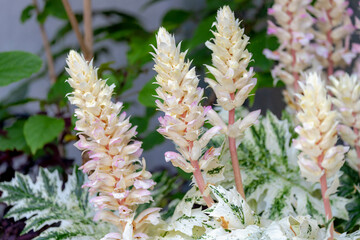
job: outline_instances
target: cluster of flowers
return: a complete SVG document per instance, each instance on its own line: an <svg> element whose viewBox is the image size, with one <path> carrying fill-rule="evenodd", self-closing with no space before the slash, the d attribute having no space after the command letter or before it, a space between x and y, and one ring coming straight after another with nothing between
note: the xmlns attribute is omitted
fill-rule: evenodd
<svg viewBox="0 0 360 240"><path fill-rule="evenodd" d="M77 148L89 155L90 160L81 167L85 173L89 173L89 182L84 185L89 188L89 192L97 195L90 200L98 210L94 219L109 222L116 226L121 231L107 234L103 240L144 238L144 232L149 224L158 224L160 208L151 208L141 212L135 219L135 211L138 205L152 200L150 189L156 184L150 179L151 175L145 168L145 160L138 159L142 153L141 142L131 140L136 134L136 127L131 127L125 112L121 113L122 103L114 104L111 100L114 85L108 86L105 80L98 79L97 70L75 51L71 51L67 59L68 71L70 77L67 81L74 90L69 97L70 102L76 106L75 114L78 119L75 130L79 131L79 140L76 144Z"/></svg>
<svg viewBox="0 0 360 240"><path fill-rule="evenodd" d="M312 7L312 1L292 0L276 0L272 8L268 8L268 14L274 17L275 23L272 21L268 21L268 34L275 35L281 44L274 52L266 48L263 53L270 59L277 61L277 65L273 68L272 73L275 83L279 80L283 81L287 87L284 93L284 98L287 104L293 111L300 109L297 104L295 95L303 90L299 86L298 81L305 82L305 72L327 70L327 77L333 75L335 68L340 67L348 66L360 51L358 43L350 46L350 36L357 29L350 20L353 13L352 9L348 7L349 2L344 0L337 1L327 0L318 0Z"/></svg>
<svg viewBox="0 0 360 240"><path fill-rule="evenodd" d="M301 151L298 161L302 175L309 181L320 182L326 215L329 221L332 217L329 197L338 187L337 173L344 162L344 155L350 148L336 145L338 132L349 145L353 146L358 154L352 165L360 166L358 162L360 151L359 135L360 119L360 87L357 76L344 75L337 79L331 76L334 68L353 59L355 55L342 42L354 29L349 19L351 12L346 9L347 5L341 1L329 1L329 5L321 1L310 8L310 1L291 0L287 1L279 0L268 12L276 18L278 25L269 22L269 33L274 34L280 39L281 45L275 52L265 51L267 56L279 61L273 72L274 79L282 79L287 85L287 94L296 107L298 119L301 125L295 129L299 136L294 145ZM230 8L226 6L218 11L213 40L205 44L212 52L212 66L205 66L216 79L205 79L217 96L217 103L228 112L228 124L224 123L217 113L209 107L202 107L201 102L204 90L198 86L199 81L194 68L190 68L190 61L185 60L186 52L181 52L180 45L176 45L174 37L161 27L156 37L157 45L152 53L155 62L156 82L159 86L156 90L158 98L156 105L165 115L159 118L160 125L159 132L176 144L177 152L165 152L165 160L193 175L194 183L207 206L214 211L214 191L220 191L209 186L216 183L206 177L205 170L216 160L221 151L212 147L206 150L209 140L219 133L225 134L230 152L237 192L241 195L238 201L244 203L245 197L236 149L236 139L240 139L245 130L255 123L261 111L252 112L242 119L235 120L235 108L241 107L256 83L253 70L247 66L251 59L251 55L246 48L249 39L245 34ZM102 239L146 239L151 224L156 226L160 221L159 208L149 208L135 216L135 211L138 205L152 200L150 191L155 184L150 178L151 174L145 169L145 160L140 160L141 152L141 142L132 140L136 134L136 128L132 128L125 113L121 113L122 103L111 103L113 87L98 79L96 69L75 52L71 51L68 58L69 84L75 89L69 99L77 108L75 113L78 119L76 126L80 139L76 145L81 150L89 154L90 160L82 166L83 171L89 174L89 181L86 185L91 193L96 194L92 201L98 210L95 218L110 222L117 227L117 232L110 233ZM329 89L334 94L332 98L328 97L325 83L317 73L303 74L311 64L309 54L316 54L319 64L328 70L328 74L333 84ZM208 130L204 130L203 125L207 120L214 126ZM316 43L316 52L312 53L307 47ZM222 219L222 226L228 226L227 222ZM338 111L332 110L332 103L337 107ZM327 180L333 180L329 188ZM311 27L315 20L317 28ZM330 239L334 229L330 229ZM294 99L295 93L298 98L298 102ZM215 210L212 215L217 216Z"/></svg>
<svg viewBox="0 0 360 240"><path fill-rule="evenodd" d="M278 0L268 11L269 15L273 16L276 23L269 21L268 33L276 36L280 43L280 47L274 51L264 50L264 54L269 58L278 61L272 72L275 81L281 80L287 85L284 94L285 100L292 112L297 112L297 119L301 125L296 128L299 138L295 143L296 147L303 152L299 155L299 164L302 175L308 180L314 182L320 182L327 218L332 219L329 197L337 188L338 184L337 173L344 162L344 154L349 151L349 147L335 146L338 133L346 144L353 148L348 155L350 165L360 173L359 125L358 121L359 103L359 76L355 75L350 76L338 68L349 66L359 52L359 45L355 43L350 46L350 37L358 27L359 20L355 17L355 26L350 19L353 14L348 1L317 0L313 5L312 1ZM332 179L332 184L328 189L327 178ZM325 81L321 80L322 75L326 75ZM328 90L332 96L327 96Z"/></svg>
<svg viewBox="0 0 360 240"><path fill-rule="evenodd" d="M229 112L229 126L226 125L211 107L203 107L200 103L203 98L203 89L198 87L199 80L196 75L194 68L190 69L190 62L185 60L186 52L180 52L180 44L176 46L174 37L161 27L157 35L157 45L153 54L155 63L156 79L159 86L156 90L158 96L161 100L156 101L158 108L166 114L158 119L161 126L158 131L176 144L178 152L165 152L165 159L186 172L193 173L196 184L209 208L214 203L207 183L204 179L204 170L219 154L219 149L211 148L203 152L210 139L220 131L229 136L229 144L233 146L233 150L236 156L235 137L239 137L244 131L256 121L260 111L256 111L235 122L235 108L241 106L256 83L252 69L246 70L252 56L245 48L249 40L228 6L218 11L214 43L208 42L207 46L214 52L212 56L214 67L207 66L210 72L215 76L216 80L208 79L206 80L214 90L218 98L218 103ZM122 103L111 103L113 86L108 86L105 81L97 79L97 71L76 52L71 51L67 59L70 77L68 81L74 91L69 98L70 102L78 107L75 112L78 119L76 126L80 139L76 146L88 154L91 160L82 166L83 171L89 174L89 192L98 195L91 200L99 211L94 219L112 222L120 232L107 234L103 239L120 239L143 238L148 224L158 224L159 208L148 209L141 213L134 219L136 207L140 204L152 201L149 190L156 184L150 179L151 174L145 170L145 160L140 161L141 149L141 142L132 140L136 133L136 128L132 128L125 114L121 113ZM207 118L215 126L204 132L202 128ZM233 162L238 165L234 172L241 179L237 157ZM237 190L244 196L242 186Z"/></svg>

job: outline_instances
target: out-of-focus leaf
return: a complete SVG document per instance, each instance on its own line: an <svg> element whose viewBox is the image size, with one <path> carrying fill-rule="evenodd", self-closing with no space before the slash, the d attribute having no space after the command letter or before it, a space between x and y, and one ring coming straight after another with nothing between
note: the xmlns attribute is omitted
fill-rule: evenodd
<svg viewBox="0 0 360 240"><path fill-rule="evenodd" d="M340 178L340 185L337 192L338 196L346 197L351 199L351 202L346 205L346 210L348 211L349 219L346 223L345 227L345 231L352 231L357 229L360 224L360 194L357 188L359 187L360 179L358 172L353 169L345 162L345 163L341 169L342 174Z"/></svg>
<svg viewBox="0 0 360 240"><path fill-rule="evenodd" d="M58 78L56 82L52 85L49 91L47 96L48 102L52 103L55 102L59 102L63 104L67 102L67 98L65 96L72 91L72 89L68 83L66 82L67 76L63 75L62 76Z"/></svg>
<svg viewBox="0 0 360 240"><path fill-rule="evenodd" d="M148 127L149 119L146 117L140 116L142 117L138 116L134 116L133 118L132 116L130 120L133 126L137 126L137 130L138 134L140 134L146 131L147 127Z"/></svg>
<svg viewBox="0 0 360 240"><path fill-rule="evenodd" d="M185 172L181 169L177 167L176 168L177 172L179 176L180 176L186 180L187 180L191 181L192 173L187 173Z"/></svg>
<svg viewBox="0 0 360 240"><path fill-rule="evenodd" d="M192 64L196 66L197 72L199 68L200 69L201 69L205 66L203 65L211 65L211 52L207 47L206 49L205 44L203 47L194 49L195 50L190 50L190 52L188 56L188 58L192 60Z"/></svg>
<svg viewBox="0 0 360 240"><path fill-rule="evenodd" d="M8 85L12 83L31 76L34 73L38 72L40 69L42 64L42 60L37 56L31 53L19 51L12 51L8 52L0 52L0 87Z"/></svg>
<svg viewBox="0 0 360 240"><path fill-rule="evenodd" d="M138 19L135 17L129 14L115 10L106 10L96 11L97 10L93 11L93 15L95 16L99 15L100 16L111 18L115 17L119 17L122 22L128 22L139 23Z"/></svg>
<svg viewBox="0 0 360 240"><path fill-rule="evenodd" d="M156 145L163 143L165 139L164 138L162 135L155 130L151 132L143 139L143 144L142 146L144 150L148 150L155 146Z"/></svg>
<svg viewBox="0 0 360 240"><path fill-rule="evenodd" d="M0 121L2 121L6 119L11 116L6 109L1 109L0 107Z"/></svg>
<svg viewBox="0 0 360 240"><path fill-rule="evenodd" d="M32 153L35 154L38 149L42 148L45 144L50 142L54 139L61 133L64 128L64 120L62 119L54 118L43 115L34 115L27 120L24 126L24 133L25 139L30 148Z"/></svg>
<svg viewBox="0 0 360 240"><path fill-rule="evenodd" d="M26 99L29 86L29 81L24 81L18 86L6 95L1 101L0 105L8 105L22 100Z"/></svg>
<svg viewBox="0 0 360 240"><path fill-rule="evenodd" d="M32 5L28 5L25 9L22 10L24 11L22 11L20 19L22 23L24 23L32 17L33 11L36 8Z"/></svg>
<svg viewBox="0 0 360 240"><path fill-rule="evenodd" d="M50 42L52 44L53 44L62 40L70 33L72 33L72 29L71 25L69 21L66 21L64 25L63 25L58 29ZM79 24L81 24L83 20L83 18L82 14L76 14L75 12L75 16ZM74 47L71 47L71 49L74 49Z"/></svg>
<svg viewBox="0 0 360 240"><path fill-rule="evenodd" d="M152 51L153 51L151 45L155 45L155 37L149 35L148 38L135 37L129 42L129 46L130 50L127 53L127 58L128 62L130 65L137 64L141 66L151 61L153 57L148 53Z"/></svg>
<svg viewBox="0 0 360 240"><path fill-rule="evenodd" d="M212 24L215 20L215 15L212 15L202 20L198 25L195 31L193 36L190 40L186 41L184 41L184 44L183 44L185 48L193 48L199 45L200 44L205 44L206 41L211 39L213 36L211 32L210 31Z"/></svg>
<svg viewBox="0 0 360 240"><path fill-rule="evenodd" d="M206 0L206 11L210 13L216 13L216 12L219 8L224 6L225 5L231 6L229 7L232 9L234 9L235 5L233 0Z"/></svg>
<svg viewBox="0 0 360 240"><path fill-rule="evenodd" d="M95 39L96 41L100 41L106 39L111 39L115 41L128 41L134 38L142 36L145 32L145 31L139 23L134 22L130 21L131 22L119 22L112 24L108 25L104 25L100 27L94 29L94 33Z"/></svg>
<svg viewBox="0 0 360 240"><path fill-rule="evenodd" d="M346 231L351 231L356 225L360 225L360 194L357 194L357 197L354 198L353 201L347 204L346 207L349 216L349 220L346 225Z"/></svg>
<svg viewBox="0 0 360 240"><path fill-rule="evenodd" d="M263 50L267 48L270 49L276 49L278 45L277 40L275 37L269 37L266 33L265 31L255 35L250 39L250 43L247 47L249 52L253 53L253 61L248 65L255 67L256 70L260 69L262 71L268 71L272 68L273 62L265 57L263 54Z"/></svg>
<svg viewBox="0 0 360 240"><path fill-rule="evenodd" d="M13 150L17 150L22 151L26 148L26 143L23 131L25 120L18 120L9 127L4 129L6 131L6 135L4 136L0 135L0 151Z"/></svg>
<svg viewBox="0 0 360 240"><path fill-rule="evenodd" d="M165 1L163 0L151 0L149 1L143 5L142 9L144 9L144 10L153 5L154 4L159 3L157 2Z"/></svg>
<svg viewBox="0 0 360 240"><path fill-rule="evenodd" d="M113 72L116 70L110 66L115 63L113 62L115 61L110 61L108 62L102 63L99 67L97 72L99 77L102 77L104 79L102 76L104 75L102 74L106 71L110 71Z"/></svg>
<svg viewBox="0 0 360 240"><path fill-rule="evenodd" d="M38 15L38 20L40 23L44 23L49 15L53 16L57 18L65 20L67 19L67 15L62 2L61 0L46 0L45 3L45 5L42 12Z"/></svg>
<svg viewBox="0 0 360 240"><path fill-rule="evenodd" d="M146 110L145 116L135 116L130 119L131 123L135 126L137 126L137 130L138 134L144 133L147 130L149 123L150 118L156 113L156 109L151 107L147 107Z"/></svg>
<svg viewBox="0 0 360 240"><path fill-rule="evenodd" d="M104 74L102 77L102 78L107 80L106 82L110 87L113 83L115 85L114 92L119 92L120 90L120 83L118 79L115 75L111 73L112 74Z"/></svg>
<svg viewBox="0 0 360 240"><path fill-rule="evenodd" d="M156 91L155 90L158 86L158 85L154 83L156 82L155 78L153 78L145 84L143 88L139 93L138 99L140 103L147 107L156 107L156 106L155 102L157 98L153 96L156 95Z"/></svg>
<svg viewBox="0 0 360 240"><path fill-rule="evenodd" d="M162 22L162 26L168 30L169 31L170 31L177 28L187 20L190 16L191 15L190 12L184 10L178 9L174 9L169 11L168 11L163 18Z"/></svg>
<svg viewBox="0 0 360 240"><path fill-rule="evenodd" d="M45 10L49 12L49 14L60 19L64 19L66 20L68 18L66 13L65 9L61 0L47 0L45 6Z"/></svg>
<svg viewBox="0 0 360 240"><path fill-rule="evenodd" d="M358 172L353 169L349 166L347 162L345 162L345 163L341 169L342 174L340 178L340 185L337 192L338 195L344 197L350 197L354 196L357 191L355 187L357 185L360 183L360 178Z"/></svg>

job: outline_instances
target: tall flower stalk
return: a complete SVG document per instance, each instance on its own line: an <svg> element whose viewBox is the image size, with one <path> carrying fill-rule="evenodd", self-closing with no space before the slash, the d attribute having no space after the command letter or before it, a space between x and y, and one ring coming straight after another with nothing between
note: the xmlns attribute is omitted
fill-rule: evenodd
<svg viewBox="0 0 360 240"><path fill-rule="evenodd" d="M242 121L240 119L235 122L235 109L243 104L250 92L256 84L256 80L254 77L253 69L247 70L252 55L248 51L246 47L248 43L249 37L244 34L244 29L239 27L240 23L238 19L235 19L234 14L227 5L218 11L217 16L217 21L213 23L217 31L213 31L214 39L206 42L206 46L212 51L212 62L213 66L206 66L209 71L215 78L215 80L207 78L205 81L212 87L217 97L217 103L227 111L229 111L228 128L219 123L220 121L213 110L210 113L216 125L223 126L223 130L228 136L229 146L237 191L245 198L238 158L236 148L236 138L242 135L243 131L255 122L261 111L255 111L250 113L248 117Z"/></svg>
<svg viewBox="0 0 360 240"><path fill-rule="evenodd" d="M299 138L295 142L295 147L302 151L297 159L301 173L309 182L320 182L321 188L321 192L327 220L332 220L332 213L329 199L329 195L337 189L338 179L336 174L344 163L344 154L348 151L348 147L340 146L335 146L337 139L337 113L331 110L332 102L327 96L327 92L324 83L316 73L312 73L307 76L305 85L300 82L300 86L304 94L299 95L299 105L302 110L297 113L297 117L301 124L300 126L296 127L295 131L299 134ZM335 176L333 183L328 189L327 178ZM333 238L333 223L331 223L330 230L332 240Z"/></svg>
<svg viewBox="0 0 360 240"><path fill-rule="evenodd" d="M353 148L355 149L355 154L351 150L348 155L349 157L349 162L352 167L358 171L360 176L360 129L360 85L358 76L354 74L350 76L348 74L344 74L338 78L330 77L332 85L328 87L332 93L334 97L332 99L333 104L335 105L339 113L341 123L338 127L339 134L343 140Z"/></svg>
<svg viewBox="0 0 360 240"><path fill-rule="evenodd" d="M272 73L275 83L279 80L283 81L286 85L286 89L283 94L287 105L293 109L297 109L295 97L295 94L299 92L299 81L302 81L301 73L309 67L311 63L311 58L308 48L310 42L314 37L310 30L313 23L313 18L307 13L306 8L310 5L311 1L309 0L275 0L274 5L268 9L268 14L274 17L275 23L272 21L268 21L268 34L274 35L277 37L280 44L279 48L274 51L270 51L268 48L263 51L267 58L277 61L276 66L272 69Z"/></svg>
<svg viewBox="0 0 360 240"><path fill-rule="evenodd" d="M111 101L114 85L108 86L105 81L97 78L97 69L93 68L92 63L87 61L75 51L71 51L67 59L68 71L70 77L67 81L74 90L69 97L70 102L79 108L74 111L77 118L76 129L79 133L80 140L76 143L76 147L89 154L90 160L81 167L83 171L89 174L89 181L84 186L89 188L89 193L97 195L90 200L97 209L94 220L101 220L111 223L117 227L118 232L108 234L102 239L131 239L142 238L146 236L146 229L148 224L158 224L159 208L150 208L141 213L135 218L135 211L139 204L147 203L152 200L150 190L156 183L150 179L151 174L145 170L145 159L139 159L142 152L141 142L132 140L136 134L136 127L131 126L125 112L121 112L122 103L115 103Z"/></svg>
<svg viewBox="0 0 360 240"><path fill-rule="evenodd" d="M170 139L176 144L179 153L173 152L166 152L165 157L166 161L171 161L173 165L180 168L184 171L193 174L196 183L206 203L209 208L213 203L213 199L211 198L207 189L207 184L204 180L201 170L202 163L211 161L215 156L216 152L212 147L203 154L203 150L206 146L211 138L221 129L218 125L203 133L201 130L207 113L212 107L203 107L200 103L203 97L203 89L198 87L199 80L196 75L195 68L190 68L190 62L185 60L186 52L180 52L180 44L176 46L174 37L167 32L164 28L160 28L156 37L157 45L153 54L155 63L154 69L157 73L156 79L159 86L156 90L157 97L161 99L156 101L157 107L166 115L158 119L161 126L158 130L161 134Z"/></svg>

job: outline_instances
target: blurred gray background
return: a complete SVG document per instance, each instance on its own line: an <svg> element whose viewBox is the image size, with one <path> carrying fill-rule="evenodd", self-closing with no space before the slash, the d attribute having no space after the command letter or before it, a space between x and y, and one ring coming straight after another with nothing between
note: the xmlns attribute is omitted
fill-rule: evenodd
<svg viewBox="0 0 360 240"><path fill-rule="evenodd" d="M17 0L15 1L2 1L2 5L0 9L0 52L5 51L20 50L34 53L42 57L45 64L46 62L39 26L34 18L22 24L20 20L21 13L24 8L32 2L31 0ZM147 30L154 31L159 27L163 15L170 9L175 8L179 9L196 8L200 8L205 4L205 0L199 0L195 1L187 0L175 0L161 1L145 9L142 8L149 0L92 0L92 6L94 10L117 9L136 16ZM146 159L149 170L153 170L165 167L169 169L173 169L169 163L165 163L163 155L166 151L174 149L173 144L166 140L163 144L159 145L143 154ZM100 47L103 43L111 48L110 53L106 59L96 59L96 63L114 61L116 66L120 66L126 64L126 57L127 45L116 43L110 41L102 41ZM47 75L44 77L31 83L28 97L46 98L47 92L50 87L50 82ZM141 89L144 84L151 79L154 74L152 70L152 63L144 66L149 69L148 73L142 75L137 79L131 92ZM45 22L45 28L50 40L61 25L61 20L51 17ZM37 103L29 103L22 107L17 107L13 110L20 113L26 109L27 112L34 113L38 111L39 107ZM78 165L81 163L80 151L70 144L67 149L67 155L71 158L75 158ZM5 87L0 87L0 101L4 99L10 91L20 85L21 81ZM135 103L128 112L129 115L140 114L146 109L139 103ZM69 0L74 12L81 12L83 7L83 2L76 0ZM78 41L73 32L59 44L65 46ZM106 20L96 16L93 20L93 26L99 26ZM65 58L64 61L58 61L55 67L58 73L65 65ZM157 128L157 118L153 118L151 129ZM136 102L137 94L129 96L130 99ZM42 7L42 1L38 1L41 9ZM53 53L57 50L53 48Z"/></svg>

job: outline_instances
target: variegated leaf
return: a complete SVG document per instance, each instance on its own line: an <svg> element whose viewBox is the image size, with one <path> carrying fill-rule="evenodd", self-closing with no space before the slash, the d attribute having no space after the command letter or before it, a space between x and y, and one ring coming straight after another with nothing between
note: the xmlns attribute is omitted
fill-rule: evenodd
<svg viewBox="0 0 360 240"><path fill-rule="evenodd" d="M26 233L32 230L37 231L46 225L50 225L54 223L60 223L59 227L51 227L41 233L39 237L35 238L39 240L50 239L98 239L109 232L110 228L107 224L103 223L96 224L92 219L93 213L93 208L88 205L88 194L86 190L81 188L85 180L85 176L81 171L74 169L73 174L69 176L64 188L62 190L63 181L61 180L57 171L51 172L49 170L40 168L35 184L32 180L29 175L24 175L17 172L15 176L10 182L4 182L0 183L0 189L3 193L0 201L13 206L4 217L8 218L12 217L16 220L26 218L26 224L22 233Z"/></svg>
<svg viewBox="0 0 360 240"><path fill-rule="evenodd" d="M297 151L292 146L292 141L293 135L290 131L291 126L287 120L280 120L269 111L266 116L260 119L258 123L246 131L238 147L238 155L243 178L245 191L249 205L259 214L263 217L275 220L288 216L309 215L313 217L321 223L324 223L324 210L322 201L319 192L320 187L319 184L311 184L301 177L297 162ZM233 174L229 150L224 150L221 157L222 162L225 166L225 180L221 184L227 188L234 186ZM334 216L338 218L347 219L348 218L345 206L349 200L333 195L330 198Z"/></svg>

